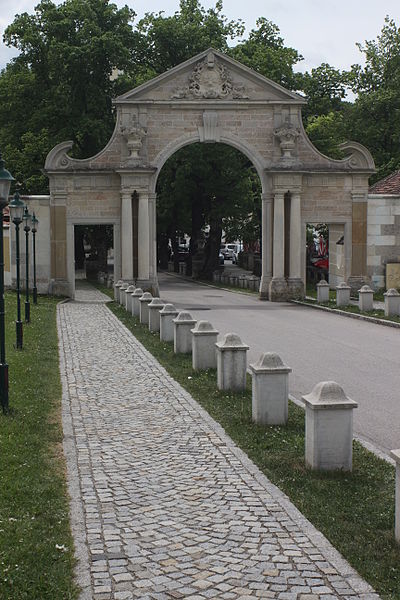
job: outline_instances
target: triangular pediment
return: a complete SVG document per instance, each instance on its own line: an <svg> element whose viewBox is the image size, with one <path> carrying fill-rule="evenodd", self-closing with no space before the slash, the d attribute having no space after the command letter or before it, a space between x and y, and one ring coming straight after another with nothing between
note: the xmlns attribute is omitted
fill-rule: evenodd
<svg viewBox="0 0 400 600"><path fill-rule="evenodd" d="M220 52L211 48L203 52L117 98L115 104L133 103L143 101L178 102L209 101L266 102L288 104L304 104L306 100L299 95L286 89L249 68Z"/></svg>

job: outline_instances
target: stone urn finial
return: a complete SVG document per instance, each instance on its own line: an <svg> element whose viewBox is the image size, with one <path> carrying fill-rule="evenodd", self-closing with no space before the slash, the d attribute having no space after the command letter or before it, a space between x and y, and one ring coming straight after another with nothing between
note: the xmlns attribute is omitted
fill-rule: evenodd
<svg viewBox="0 0 400 600"><path fill-rule="evenodd" d="M147 135L147 129L143 127L139 124L136 116L133 116L130 123L125 126L121 126L120 130L122 135L126 142L128 148L129 154L128 160L130 161L137 162L141 160L139 154L142 148L143 143L144 139Z"/></svg>
<svg viewBox="0 0 400 600"><path fill-rule="evenodd" d="M289 120L286 120L282 126L274 130L274 134L279 140L282 153L282 160L293 160L292 152L295 148L297 139L300 135L300 130L293 125Z"/></svg>

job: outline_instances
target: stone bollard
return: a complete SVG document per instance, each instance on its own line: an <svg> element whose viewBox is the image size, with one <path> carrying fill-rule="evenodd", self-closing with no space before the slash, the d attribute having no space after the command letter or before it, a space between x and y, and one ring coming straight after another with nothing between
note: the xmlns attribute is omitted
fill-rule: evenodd
<svg viewBox="0 0 400 600"><path fill-rule="evenodd" d="M123 281L122 280L118 280L114 287L114 300L117 302L119 302L119 296L120 288L123 283Z"/></svg>
<svg viewBox="0 0 400 600"><path fill-rule="evenodd" d="M245 285L246 276L242 275L238 277L239 281L239 288L243 288L242 289L246 286Z"/></svg>
<svg viewBox="0 0 400 600"><path fill-rule="evenodd" d="M172 304L165 304L160 313L160 340L170 342L174 340L174 323L173 321L177 316L179 312Z"/></svg>
<svg viewBox="0 0 400 600"><path fill-rule="evenodd" d="M350 295L351 287L346 284L345 282L341 282L337 287L336 285L336 303L337 307L344 306L348 306L350 302Z"/></svg>
<svg viewBox="0 0 400 600"><path fill-rule="evenodd" d="M329 302L329 292L330 290L329 285L326 280L323 279L318 282L316 286L317 290L317 302L320 303L325 303Z"/></svg>
<svg viewBox="0 0 400 600"><path fill-rule="evenodd" d="M191 329L195 326L196 322L192 317L189 312L181 311L173 321L174 325L174 353L179 353L190 354L192 351L192 338Z"/></svg>
<svg viewBox="0 0 400 600"><path fill-rule="evenodd" d="M142 297L144 292L143 292L142 288L135 288L134 292L132 294L132 315L138 317L139 317L140 313L140 304L139 300L141 296Z"/></svg>
<svg viewBox="0 0 400 600"><path fill-rule="evenodd" d="M353 410L358 404L346 396L343 390L335 381L319 382L314 388L311 393L302 397L306 405L305 459L307 465L313 469L328 470L341 469L345 471L352 471Z"/></svg>
<svg viewBox="0 0 400 600"><path fill-rule="evenodd" d="M385 311L385 316L400 316L400 294L395 288L391 288L384 293Z"/></svg>
<svg viewBox="0 0 400 600"><path fill-rule="evenodd" d="M237 287L238 285L238 277L235 275L230 275L229 278L229 285L233 287Z"/></svg>
<svg viewBox="0 0 400 600"><path fill-rule="evenodd" d="M149 327L149 331L156 332L160 331L160 311L164 306L164 302L160 298L156 297L148 304L148 310L149 318L148 323Z"/></svg>
<svg viewBox="0 0 400 600"><path fill-rule="evenodd" d="M186 271L187 267L186 262L182 261L180 261L179 264L179 274L182 275L186 275Z"/></svg>
<svg viewBox="0 0 400 600"><path fill-rule="evenodd" d="M392 450L391 453L392 458L395 460L396 466L395 494L395 538L398 543L400 543L400 449Z"/></svg>
<svg viewBox="0 0 400 600"><path fill-rule="evenodd" d="M139 312L139 316L140 322L146 325L148 325L149 319L149 313L148 306L152 299L153 298L151 293L149 292L145 292L139 299L140 307Z"/></svg>
<svg viewBox="0 0 400 600"><path fill-rule="evenodd" d="M123 283L120 288L119 295L119 303L123 306L125 307L125 294L126 290L129 286L129 284L127 283Z"/></svg>
<svg viewBox="0 0 400 600"><path fill-rule="evenodd" d="M263 353L258 361L259 362L249 365L252 376L252 418L255 423L266 425L286 425L288 417L288 397L289 391L288 387L289 373L292 369L286 366L278 355L272 352Z"/></svg>
<svg viewBox="0 0 400 600"><path fill-rule="evenodd" d="M113 277L108 277L107 282L107 288L112 288L114 284L114 282Z"/></svg>
<svg viewBox="0 0 400 600"><path fill-rule="evenodd" d="M362 312L373 311L373 296L374 292L368 285L364 285L359 291L358 289L359 297L359 310Z"/></svg>
<svg viewBox="0 0 400 600"><path fill-rule="evenodd" d="M195 328L191 330L192 336L192 365L194 370L204 370L217 367L217 362L215 345L217 341L218 331L207 321L203 320L197 322Z"/></svg>
<svg viewBox="0 0 400 600"><path fill-rule="evenodd" d="M234 333L229 333L224 336L223 342L216 342L217 354L217 385L219 390L225 390L242 391L246 389L247 352L250 347L243 344L239 336Z"/></svg>
<svg viewBox="0 0 400 600"><path fill-rule="evenodd" d="M130 313L132 313L132 294L135 290L135 286L133 285L129 285L125 292L125 306L126 310Z"/></svg>
<svg viewBox="0 0 400 600"><path fill-rule="evenodd" d="M174 272L174 261L168 261L168 272Z"/></svg>

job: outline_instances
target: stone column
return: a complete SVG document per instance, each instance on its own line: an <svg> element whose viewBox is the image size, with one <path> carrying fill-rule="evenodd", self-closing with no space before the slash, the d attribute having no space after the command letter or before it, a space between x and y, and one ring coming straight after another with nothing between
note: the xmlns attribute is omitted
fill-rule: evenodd
<svg viewBox="0 0 400 600"><path fill-rule="evenodd" d="M149 209L149 273L151 281L157 279L157 243L156 220L156 194L149 194L149 199L148 203Z"/></svg>
<svg viewBox="0 0 400 600"><path fill-rule="evenodd" d="M273 236L273 276L269 288L269 299L272 301L282 301L287 299L287 284L284 275L284 257L285 235L285 228L284 193L280 191L275 193L274 198L274 213Z"/></svg>
<svg viewBox="0 0 400 600"><path fill-rule="evenodd" d="M261 197L262 199L262 269L260 287L260 299L265 300L269 299L269 287L272 277L272 231L273 195L264 193Z"/></svg>
<svg viewBox="0 0 400 600"><path fill-rule="evenodd" d="M131 192L122 192L121 197L121 255L122 263L121 267L122 275L122 279L124 280L133 281L133 228L132 205L132 198Z"/></svg>
<svg viewBox="0 0 400 600"><path fill-rule="evenodd" d="M302 269L301 261L302 257L302 235L301 212L301 196L299 192L291 192L290 217L290 269L288 283L288 297L293 298L304 297L304 284L301 277Z"/></svg>
<svg viewBox="0 0 400 600"><path fill-rule="evenodd" d="M150 276L150 230L149 207L149 195L141 191L139 195L138 218L138 283L140 283L140 287L148 287Z"/></svg>
<svg viewBox="0 0 400 600"><path fill-rule="evenodd" d="M351 287L354 293L367 281L367 208L367 189L365 192L359 191L352 192L352 249L351 274L347 279L348 283Z"/></svg>

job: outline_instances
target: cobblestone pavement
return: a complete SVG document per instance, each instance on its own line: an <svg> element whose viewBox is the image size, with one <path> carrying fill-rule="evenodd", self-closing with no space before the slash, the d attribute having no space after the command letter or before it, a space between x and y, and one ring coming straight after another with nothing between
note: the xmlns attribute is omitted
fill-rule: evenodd
<svg viewBox="0 0 400 600"><path fill-rule="evenodd" d="M106 297L97 291L77 290L77 301L60 304L58 313L61 371L63 386L63 421L71 503L72 524L78 560L77 576L82 589L81 600L180 599L219 598L223 599L274 598L289 600L378 599L372 590L293 506L283 494L265 478L224 432L170 376L105 306Z"/></svg>

